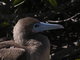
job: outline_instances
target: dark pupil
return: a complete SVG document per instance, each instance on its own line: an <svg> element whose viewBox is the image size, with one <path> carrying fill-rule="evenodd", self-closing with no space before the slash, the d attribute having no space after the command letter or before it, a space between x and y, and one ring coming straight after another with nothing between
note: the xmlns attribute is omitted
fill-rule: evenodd
<svg viewBox="0 0 80 60"><path fill-rule="evenodd" d="M39 27L39 25L35 25L35 27Z"/></svg>

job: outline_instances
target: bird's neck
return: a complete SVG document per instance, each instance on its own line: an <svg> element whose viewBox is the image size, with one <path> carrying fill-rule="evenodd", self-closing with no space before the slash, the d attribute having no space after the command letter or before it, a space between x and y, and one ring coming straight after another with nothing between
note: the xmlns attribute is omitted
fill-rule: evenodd
<svg viewBox="0 0 80 60"><path fill-rule="evenodd" d="M34 37L39 35L39 33L28 33L30 32L27 33L19 31L16 32L15 30L13 36L15 43L16 43L20 45L24 45L26 41L27 42L29 39L36 38Z"/></svg>
<svg viewBox="0 0 80 60"><path fill-rule="evenodd" d="M26 40L27 42L27 38L28 39L26 34L22 32L17 32L13 34L13 36L15 43L20 44L18 45L23 45Z"/></svg>

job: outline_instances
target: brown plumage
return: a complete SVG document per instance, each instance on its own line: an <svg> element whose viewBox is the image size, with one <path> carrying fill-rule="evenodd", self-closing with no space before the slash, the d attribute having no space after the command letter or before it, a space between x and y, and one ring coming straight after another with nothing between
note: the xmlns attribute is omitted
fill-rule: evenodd
<svg viewBox="0 0 80 60"><path fill-rule="evenodd" d="M0 43L0 46L4 45L3 46L5 47L6 44L6 46L10 45L8 46L13 46L15 47L7 48L3 48L1 49L0 50L0 56L1 60L22 60L20 59L25 60L49 60L50 47L50 43L47 37L39 33L36 33L36 32L32 30L34 24L39 22L37 19L29 17L21 19L20 19L14 27L13 31L13 35L14 41L8 41Z"/></svg>
<svg viewBox="0 0 80 60"><path fill-rule="evenodd" d="M0 43L0 59L3 60L49 60L50 48L50 43L47 37L37 32L41 32L46 30L57 29L63 28L63 26L56 24L46 24L42 22L41 22L38 20L34 18L28 17L26 18L20 19L14 27L13 32L13 36L14 40L7 41L1 42ZM6 48L7 47L9 48Z"/></svg>

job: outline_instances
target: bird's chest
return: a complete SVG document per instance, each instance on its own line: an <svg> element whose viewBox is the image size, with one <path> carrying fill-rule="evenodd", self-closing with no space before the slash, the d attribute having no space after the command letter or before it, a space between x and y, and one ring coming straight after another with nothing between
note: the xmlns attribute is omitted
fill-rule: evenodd
<svg viewBox="0 0 80 60"><path fill-rule="evenodd" d="M28 40L27 43L26 41L24 45L27 46L27 51L31 54L35 52L42 44L41 42L33 39Z"/></svg>

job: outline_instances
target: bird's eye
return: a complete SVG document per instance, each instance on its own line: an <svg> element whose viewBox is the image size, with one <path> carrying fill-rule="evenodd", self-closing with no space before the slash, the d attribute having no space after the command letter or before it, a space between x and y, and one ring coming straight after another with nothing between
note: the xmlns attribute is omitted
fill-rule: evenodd
<svg viewBox="0 0 80 60"><path fill-rule="evenodd" d="M35 28L40 26L37 24L33 26L35 27Z"/></svg>

